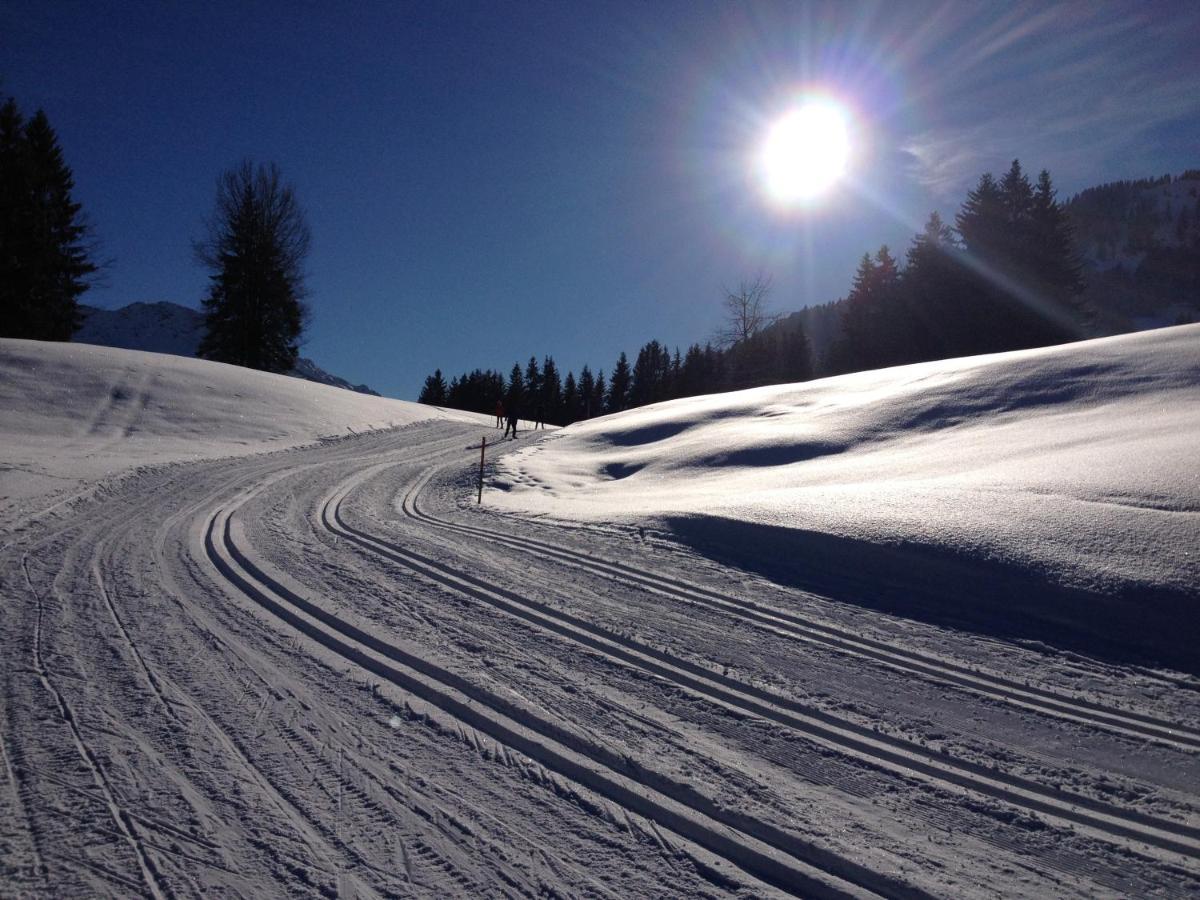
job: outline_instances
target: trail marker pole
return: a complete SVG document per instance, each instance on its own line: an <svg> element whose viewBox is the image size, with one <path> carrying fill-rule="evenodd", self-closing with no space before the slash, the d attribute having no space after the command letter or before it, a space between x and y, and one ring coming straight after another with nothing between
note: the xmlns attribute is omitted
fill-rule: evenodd
<svg viewBox="0 0 1200 900"><path fill-rule="evenodd" d="M481 505L482 499L482 492L484 473L484 462L486 447L486 435L484 435L481 442L481 451L478 484L478 496L477 505Z"/></svg>

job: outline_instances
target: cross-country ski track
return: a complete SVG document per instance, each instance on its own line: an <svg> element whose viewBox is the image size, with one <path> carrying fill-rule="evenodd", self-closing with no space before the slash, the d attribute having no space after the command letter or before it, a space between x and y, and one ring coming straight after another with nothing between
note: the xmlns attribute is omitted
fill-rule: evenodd
<svg viewBox="0 0 1200 900"><path fill-rule="evenodd" d="M9 530L1 551L6 668L0 838L3 893L40 895L585 896L1189 896L1200 892L1200 715L1186 676L1055 654L880 615L868 625L862 612L733 570L637 529L578 527L500 514L473 504L480 426L426 422L275 453L140 469Z"/></svg>

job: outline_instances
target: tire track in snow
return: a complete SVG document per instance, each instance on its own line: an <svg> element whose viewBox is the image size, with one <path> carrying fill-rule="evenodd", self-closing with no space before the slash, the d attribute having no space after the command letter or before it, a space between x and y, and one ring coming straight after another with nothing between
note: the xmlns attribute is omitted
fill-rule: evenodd
<svg viewBox="0 0 1200 900"><path fill-rule="evenodd" d="M388 467L384 463L359 472L326 498L319 516L328 529L372 553L383 556L448 587L623 662L663 678L708 699L786 726L826 745L853 754L885 768L1006 803L1053 818L1070 826L1081 826L1106 839L1165 851L1193 864L1200 860L1200 828L1117 807L1090 797L1055 790L1016 775L931 751L907 740L880 733L831 714L719 673L613 632L347 525L339 514L340 505L357 485Z"/></svg>
<svg viewBox="0 0 1200 900"><path fill-rule="evenodd" d="M363 631L280 583L248 556L235 511L227 507L210 518L204 536L204 552L220 573L243 594L333 652L404 689L447 714L556 773L722 857L759 880L805 896L832 897L864 896L864 891L896 897L929 897L925 892L883 873L878 873L763 822L717 806L690 788L568 731L556 723L541 718L443 668Z"/></svg>
<svg viewBox="0 0 1200 900"><path fill-rule="evenodd" d="M403 497L402 508L405 514L432 527L467 535L565 564L693 604L697 604L740 619L786 637L827 646L845 654L865 658L897 670L916 673L953 686L1028 709L1194 752L1200 752L1200 732L1155 716L1112 708L1095 702L1020 683L848 632L796 615L674 579L669 580L619 562L580 553L542 541L440 519L420 509L419 494L441 467L430 468Z"/></svg>

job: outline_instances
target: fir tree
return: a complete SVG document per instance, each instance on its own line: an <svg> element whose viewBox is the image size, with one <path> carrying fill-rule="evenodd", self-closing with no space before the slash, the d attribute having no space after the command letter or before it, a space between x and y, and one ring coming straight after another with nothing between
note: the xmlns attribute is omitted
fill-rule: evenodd
<svg viewBox="0 0 1200 900"><path fill-rule="evenodd" d="M629 395L631 384L631 373L626 354L622 351L611 376L605 410L609 413L619 412L629 407Z"/></svg>
<svg viewBox="0 0 1200 900"><path fill-rule="evenodd" d="M599 404L595 403L596 383L589 366L585 364L582 369L579 381L579 407L576 412L576 420L585 420L600 413L602 408Z"/></svg>
<svg viewBox="0 0 1200 900"><path fill-rule="evenodd" d="M561 424L562 404L562 384L556 364L552 356L545 356L543 363L539 396L542 407L544 421L553 424Z"/></svg>
<svg viewBox="0 0 1200 900"><path fill-rule="evenodd" d="M521 368L519 363L514 363L509 378L505 395L505 405L510 410L519 410L525 400L526 390Z"/></svg>
<svg viewBox="0 0 1200 900"><path fill-rule="evenodd" d="M579 390L573 371L569 371L564 381L562 400L562 410L558 424L569 425L579 418L580 399Z"/></svg>
<svg viewBox="0 0 1200 900"><path fill-rule="evenodd" d="M605 405L608 395L608 390L604 370L600 369L596 376L592 395L589 404L592 417L604 414L605 410Z"/></svg>
<svg viewBox="0 0 1200 900"><path fill-rule="evenodd" d="M254 167L249 161L224 173L218 180L215 213L208 225L207 235L195 247L198 260L210 270L210 292L204 302L206 332L196 353L201 357L272 372L287 372L294 366L305 321L303 264L309 249L310 233L292 187L285 183L276 165Z"/></svg>
<svg viewBox="0 0 1200 900"><path fill-rule="evenodd" d="M535 404L541 400L542 380L540 368L535 356L531 356L525 369L524 382L526 397L531 404Z"/></svg>
<svg viewBox="0 0 1200 900"><path fill-rule="evenodd" d="M446 406L448 389L440 369L436 369L434 374L427 377L418 399L419 403L438 406Z"/></svg>
<svg viewBox="0 0 1200 900"><path fill-rule="evenodd" d="M55 133L41 109L29 121L24 121L13 98L9 98L0 109L0 337L68 341L79 325L78 298L88 287L88 277L96 271L86 241L90 231L83 219L80 205L72 199L73 174L66 164Z"/></svg>

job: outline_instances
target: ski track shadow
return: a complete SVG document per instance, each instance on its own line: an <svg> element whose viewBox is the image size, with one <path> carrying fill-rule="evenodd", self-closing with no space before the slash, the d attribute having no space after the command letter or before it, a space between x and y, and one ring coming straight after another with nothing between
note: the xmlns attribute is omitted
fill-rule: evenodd
<svg viewBox="0 0 1200 900"><path fill-rule="evenodd" d="M1107 594L1054 584L1040 574L1006 562L967 558L947 549L917 544L884 545L822 533L708 516L680 516L664 520L676 539L708 558L764 576L771 581L852 605L935 625L1011 641L1032 641L1113 663L1167 667L1200 676L1200 597L1185 590L1137 586Z"/></svg>

